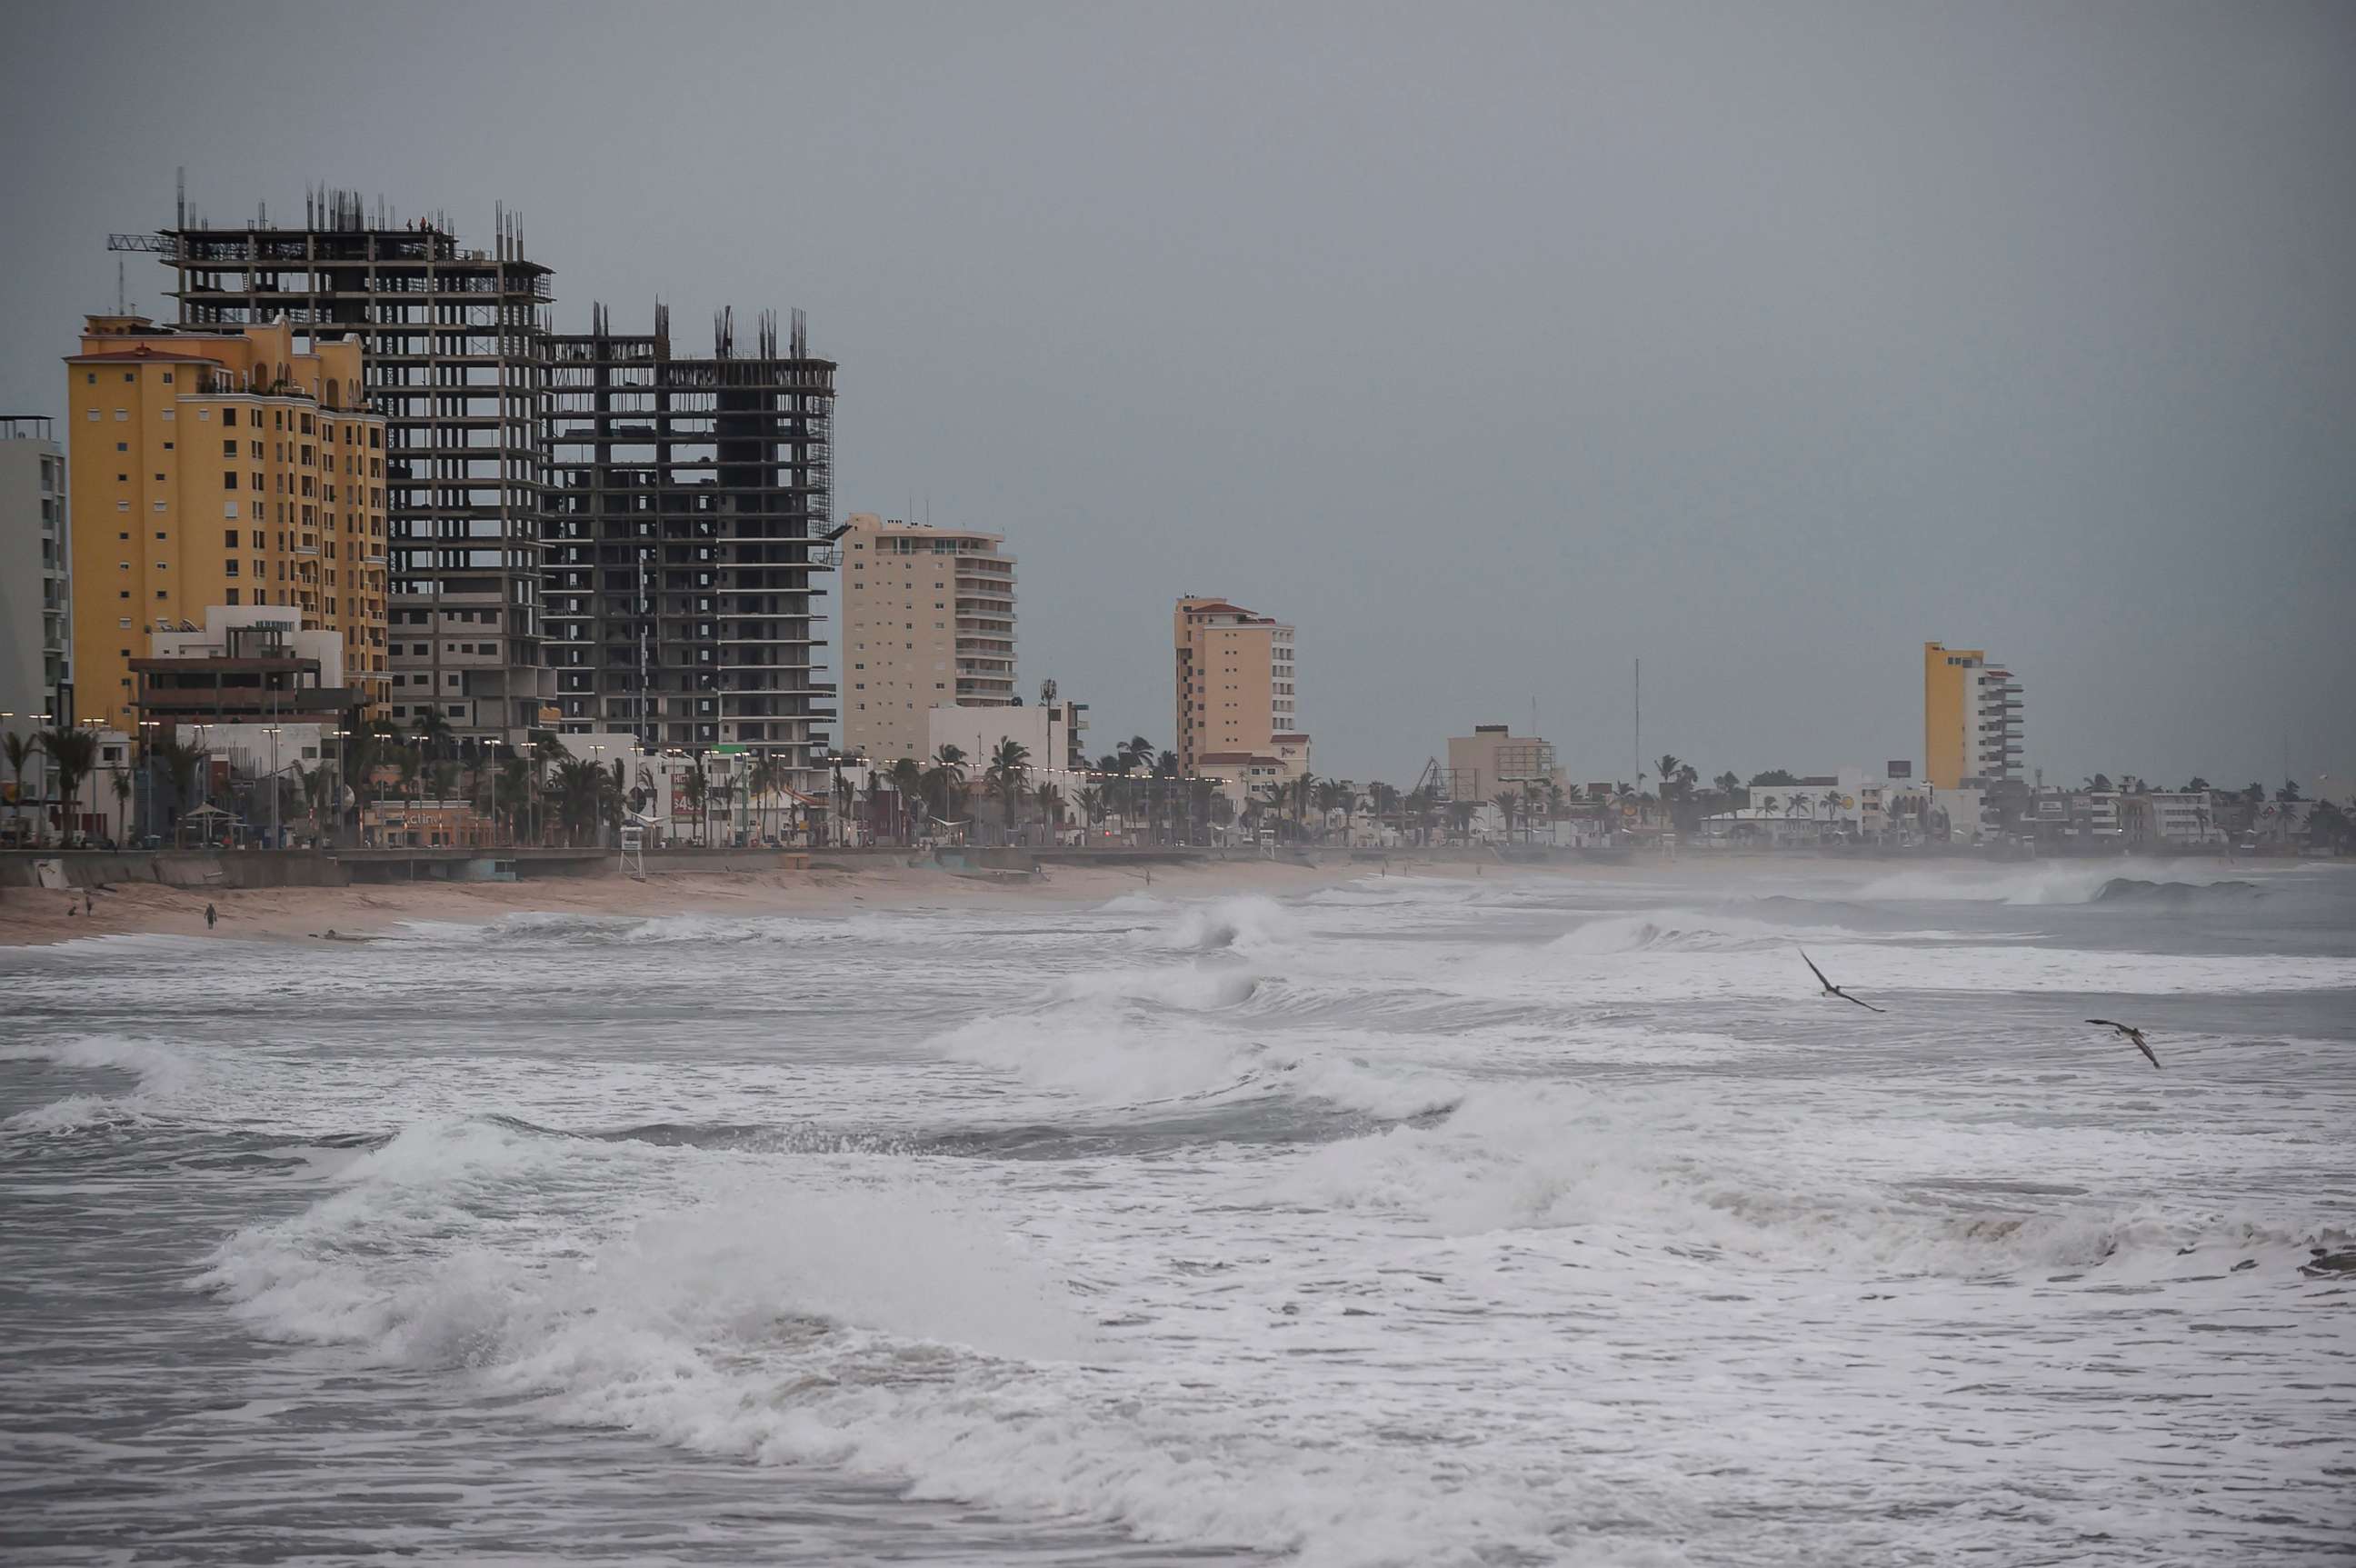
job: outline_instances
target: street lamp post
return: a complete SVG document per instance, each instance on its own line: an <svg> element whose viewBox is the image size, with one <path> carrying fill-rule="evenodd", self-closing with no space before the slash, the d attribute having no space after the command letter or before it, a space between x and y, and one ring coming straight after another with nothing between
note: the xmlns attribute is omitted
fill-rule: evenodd
<svg viewBox="0 0 2356 1568"><path fill-rule="evenodd" d="M269 776L269 788L272 811L271 847L274 849L282 847L280 819L279 737L282 726L273 725L264 726L265 733L270 736L272 754L272 765Z"/></svg>
<svg viewBox="0 0 2356 1568"><path fill-rule="evenodd" d="M326 733L326 737L335 742L336 765L331 800L334 811L335 824L329 834L330 844L339 844L341 841L342 815L347 787L346 770L348 758L345 743L349 732L347 728L338 727Z"/></svg>
<svg viewBox="0 0 2356 1568"><path fill-rule="evenodd" d="M143 733L139 738L138 756L141 781L141 826L145 832L131 835L135 839L152 834L154 812L153 802L153 736L146 733L161 727L161 720L139 720L139 727Z"/></svg>

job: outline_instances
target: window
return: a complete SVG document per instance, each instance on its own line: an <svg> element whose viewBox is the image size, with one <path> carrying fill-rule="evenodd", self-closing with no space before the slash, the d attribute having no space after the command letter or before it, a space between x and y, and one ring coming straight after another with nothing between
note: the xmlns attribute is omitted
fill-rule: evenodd
<svg viewBox="0 0 2356 1568"><path fill-rule="evenodd" d="M127 409L117 408L115 412L115 419L119 422L127 422L128 416Z"/></svg>
<svg viewBox="0 0 2356 1568"><path fill-rule="evenodd" d="M117 442L116 450L120 453L127 453L128 449L127 442Z"/></svg>
<svg viewBox="0 0 2356 1568"><path fill-rule="evenodd" d="M96 375L94 371L86 372L86 383L94 385L96 381Z"/></svg>
<svg viewBox="0 0 2356 1568"><path fill-rule="evenodd" d="M239 443L233 439L223 441L223 457L233 460L239 456Z"/></svg>
<svg viewBox="0 0 2356 1568"><path fill-rule="evenodd" d="M174 383L174 372L168 370L162 372L162 384L169 385Z"/></svg>
<svg viewBox="0 0 2356 1568"><path fill-rule="evenodd" d="M233 520L239 517L238 503L234 501L224 502L224 518Z"/></svg>
<svg viewBox="0 0 2356 1568"><path fill-rule="evenodd" d="M233 490L239 488L237 472L233 470L223 470L223 487L225 490Z"/></svg>
<svg viewBox="0 0 2356 1568"><path fill-rule="evenodd" d="M225 406L222 410L222 423L225 427L234 427L237 423L237 412L234 406Z"/></svg>
<svg viewBox="0 0 2356 1568"><path fill-rule="evenodd" d="M232 550L238 548L240 542L241 535L238 530L231 529L225 531L225 547ZM234 562L230 568L234 571Z"/></svg>
<svg viewBox="0 0 2356 1568"><path fill-rule="evenodd" d="M129 509L129 502L126 499L116 502L117 511L126 513Z"/></svg>

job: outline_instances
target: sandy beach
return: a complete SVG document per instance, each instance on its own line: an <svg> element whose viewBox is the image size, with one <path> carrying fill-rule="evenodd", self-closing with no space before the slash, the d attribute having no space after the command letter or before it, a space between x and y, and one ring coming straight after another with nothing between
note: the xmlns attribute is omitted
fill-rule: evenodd
<svg viewBox="0 0 2356 1568"><path fill-rule="evenodd" d="M508 883L426 883L252 889L190 889L127 882L91 894L13 886L0 894L0 946L34 945L100 936L145 934L204 936L208 903L218 911L217 937L297 940L380 934L406 921L485 922L515 913L562 913L627 918L688 913L839 915L859 909L1009 907L1098 901L1148 886L1144 866L1056 866L1030 884L984 881L878 856L849 869L763 872L662 872L642 882L617 875L541 878ZM1175 897L1307 892L1378 872L1364 863L1311 866L1290 863L1237 861L1152 865L1150 886ZM1472 875L1471 867L1393 865L1392 874Z"/></svg>

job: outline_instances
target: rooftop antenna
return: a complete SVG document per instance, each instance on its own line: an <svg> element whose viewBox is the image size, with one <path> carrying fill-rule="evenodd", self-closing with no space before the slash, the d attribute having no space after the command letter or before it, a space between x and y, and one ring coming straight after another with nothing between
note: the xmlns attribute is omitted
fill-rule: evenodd
<svg viewBox="0 0 2356 1568"><path fill-rule="evenodd" d="M124 263L118 258L118 285L116 315L120 316L128 314L125 295L125 280Z"/></svg>

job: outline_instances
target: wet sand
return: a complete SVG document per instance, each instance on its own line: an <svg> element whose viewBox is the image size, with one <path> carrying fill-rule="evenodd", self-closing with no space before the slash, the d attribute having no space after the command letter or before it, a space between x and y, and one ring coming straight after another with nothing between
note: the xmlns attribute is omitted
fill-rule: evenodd
<svg viewBox="0 0 2356 1568"><path fill-rule="evenodd" d="M91 895L92 913L83 915L84 892L11 887L0 892L0 945L33 945L101 936L147 934L205 936L207 904L216 908L218 938L300 940L380 935L408 921L482 922L521 912L639 917L689 913L840 915L860 909L1000 907L1012 909L1055 903L1099 901L1149 887L1143 866L1055 866L1028 884L980 880L881 857L850 870L655 873L643 882L617 875L533 879L509 883L422 883L253 889L189 889L128 882ZM1177 897L1261 892L1280 897L1354 880L1379 868L1345 862L1313 867L1287 863L1235 861L1152 866L1151 888ZM1410 867L1395 862L1393 874L1470 875L1470 867Z"/></svg>

